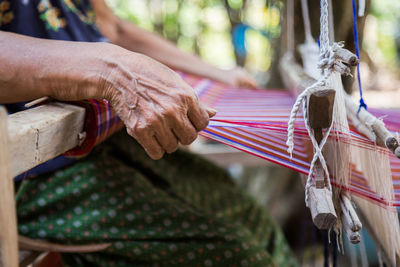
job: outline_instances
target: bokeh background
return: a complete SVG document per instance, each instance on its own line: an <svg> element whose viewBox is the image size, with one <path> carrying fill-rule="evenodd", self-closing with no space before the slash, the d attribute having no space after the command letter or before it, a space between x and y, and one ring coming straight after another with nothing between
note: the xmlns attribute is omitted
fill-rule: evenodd
<svg viewBox="0 0 400 267"><path fill-rule="evenodd" d="M285 1L270 0L118 0L109 0L108 3L120 17L126 19L147 30L158 33L174 43L183 50L200 55L205 61L222 68L228 69L238 65L243 66L256 77L262 85L274 82L270 72L277 58L276 51L282 44L280 40L283 29L285 14ZM363 37L362 47L363 51L362 77L366 86L366 90L378 90L391 91L400 89L398 85L400 60L400 0L372 0L369 5L364 28L362 33ZM310 20L318 22L319 17L313 16ZM296 8L295 12L300 14L301 10ZM301 22L297 27L304 27Z"/></svg>
<svg viewBox="0 0 400 267"><path fill-rule="evenodd" d="M126 19L147 30L158 34L173 42L184 51L197 54L207 62L221 68L228 69L238 65L243 66L255 77L263 87L283 88L277 69L280 57L285 52L286 18L286 1L278 0L107 0L108 3L119 17ZM323 243L328 241L325 236L315 229L309 217L309 211L304 205L304 190L297 173L265 162L256 161L243 163L232 161L224 166L232 173L238 184L244 188L270 211L283 228L288 239L303 266L323 266ZM364 99L369 106L392 108L400 108L400 20L400 0L366 0L366 15L359 19L361 46L361 76L364 92ZM335 41L346 41L346 48L354 51L352 29L351 0L334 0ZM339 266L365 266L366 259L370 266L378 265L375 248L366 235L362 244L355 246L347 246L345 255L337 254ZM296 0L295 5L295 38L297 44L303 42L304 38L300 1ZM319 1L309 1L314 38L318 37L319 25ZM354 83L354 79L345 82L346 89L353 92L354 99L358 101L358 89ZM197 151L207 155L206 149L200 145Z"/></svg>

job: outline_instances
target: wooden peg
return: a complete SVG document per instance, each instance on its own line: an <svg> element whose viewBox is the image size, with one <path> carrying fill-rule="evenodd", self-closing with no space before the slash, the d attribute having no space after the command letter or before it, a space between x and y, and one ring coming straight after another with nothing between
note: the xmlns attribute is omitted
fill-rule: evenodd
<svg viewBox="0 0 400 267"><path fill-rule="evenodd" d="M312 94L311 95L308 100L308 120L311 128L313 128L315 139L319 145L323 137L323 129L329 128L332 122L332 117L334 104L335 94L335 90L331 89L321 89ZM315 165L315 170L314 174L316 187L318 188L322 188L326 186L326 176L322 167L318 159Z"/></svg>
<svg viewBox="0 0 400 267"><path fill-rule="evenodd" d="M345 97L345 101L346 109L347 113L352 120L354 124L359 131L364 134L372 141L376 142L380 146L386 147L398 158L400 158L400 146L397 140L392 133L387 130L382 120L377 118L364 109L359 109L359 105L355 103L350 95L346 94ZM365 126L358 126L363 125Z"/></svg>
<svg viewBox="0 0 400 267"><path fill-rule="evenodd" d="M336 62L333 66L334 70L343 75L347 76L351 75L351 70L348 66L341 62Z"/></svg>
<svg viewBox="0 0 400 267"><path fill-rule="evenodd" d="M355 54L346 49L341 47L337 47L335 50L335 56L343 62L351 66L357 66L359 62L359 60Z"/></svg>
<svg viewBox="0 0 400 267"><path fill-rule="evenodd" d="M360 234L358 232L362 229L362 225L360 220L349 198L344 194L342 194L340 199L340 203L342 211L342 223L344 231L346 234L348 238L351 243L356 244L360 242L361 238Z"/></svg>
<svg viewBox="0 0 400 267"><path fill-rule="evenodd" d="M332 194L327 187L326 180L326 175L319 160L318 159L314 166L313 175L315 183L309 190L308 195L309 202L308 205L310 208L313 221L317 228L322 229L329 229L336 223L337 217L332 200ZM310 126L313 129L315 138L318 144L320 143L323 137L323 129L329 128L332 122L332 117L335 94L335 90L331 89L321 89L311 95L308 100L308 118Z"/></svg>
<svg viewBox="0 0 400 267"><path fill-rule="evenodd" d="M335 90L331 89L321 89L311 95L308 102L308 118L310 126L314 131L314 137L319 145L323 137L323 128L329 128L332 122L333 106L334 106ZM325 174L318 159L316 165L316 172L314 175L316 183L317 188L321 188L325 186Z"/></svg>
<svg viewBox="0 0 400 267"><path fill-rule="evenodd" d="M358 244L361 240L361 236L359 232L353 232L349 227L345 227L343 224L344 233L345 231L346 235L351 243L354 244Z"/></svg>
<svg viewBox="0 0 400 267"><path fill-rule="evenodd" d="M312 219L314 223L317 228L323 230L327 230L331 228L336 223L337 217L332 200L332 194L327 187L322 188L310 187L308 194L308 205L311 211Z"/></svg>
<svg viewBox="0 0 400 267"><path fill-rule="evenodd" d="M398 158L400 158L400 149L399 144L397 140L386 128L382 120L376 119L372 125L372 128L378 138L377 137L377 141L378 145L385 146Z"/></svg>
<svg viewBox="0 0 400 267"><path fill-rule="evenodd" d="M336 93L334 89L321 89L311 95L309 99L308 108L308 115L310 127L314 129L320 129L329 128L332 122L332 117L334 104L335 94ZM317 143L321 141L317 139Z"/></svg>
<svg viewBox="0 0 400 267"><path fill-rule="evenodd" d="M343 194L342 193L340 203L343 214L342 218L350 228L352 231L357 232L361 230L362 229L362 225L360 220L351 202L347 196Z"/></svg>

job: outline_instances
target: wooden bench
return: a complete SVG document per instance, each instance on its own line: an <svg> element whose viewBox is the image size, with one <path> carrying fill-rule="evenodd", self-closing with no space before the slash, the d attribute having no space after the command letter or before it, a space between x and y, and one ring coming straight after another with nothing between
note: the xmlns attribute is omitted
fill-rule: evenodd
<svg viewBox="0 0 400 267"><path fill-rule="evenodd" d="M16 113L8 116L5 108L0 105L0 267L15 267L19 265L18 250L18 241L16 211L13 176L14 177L48 160L53 158L78 145L80 141L79 136L83 129L85 113L85 109L77 106L59 103L51 103L25 111ZM36 258L29 254L26 257Z"/></svg>

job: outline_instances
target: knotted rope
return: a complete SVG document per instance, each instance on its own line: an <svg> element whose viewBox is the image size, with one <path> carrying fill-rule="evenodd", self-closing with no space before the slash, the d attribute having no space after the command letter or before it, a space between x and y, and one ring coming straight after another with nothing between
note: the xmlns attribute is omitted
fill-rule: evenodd
<svg viewBox="0 0 400 267"><path fill-rule="evenodd" d="M312 185L312 181L313 173L317 160L319 160L324 171L326 177L328 189L331 191L331 187L329 173L322 151L332 129L334 118L332 118L332 122L329 128L325 132L319 145L309 124L306 103L311 94L326 86L330 76L335 69L335 65L338 60L335 54L335 48L340 45L336 44L330 45L329 38L329 23L328 18L329 14L328 7L328 0L321 0L320 34L320 53L318 66L321 70L321 77L317 82L307 88L298 96L292 109L288 123L288 138L286 143L288 147L288 152L292 158L292 156L294 145L294 123L301 104L303 103L303 114L305 125L314 149L314 155L310 164L310 168L305 189L305 198L306 206L308 206L308 200L309 190Z"/></svg>

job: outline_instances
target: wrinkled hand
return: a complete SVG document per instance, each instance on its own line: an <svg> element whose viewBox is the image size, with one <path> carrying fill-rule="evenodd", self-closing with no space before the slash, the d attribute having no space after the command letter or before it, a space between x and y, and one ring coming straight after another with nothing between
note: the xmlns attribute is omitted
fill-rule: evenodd
<svg viewBox="0 0 400 267"><path fill-rule="evenodd" d="M208 124L209 118L215 115L216 111L201 104L193 88L181 79L179 75L167 67L148 57L126 51L122 54L113 56L115 61L104 75L103 82L108 98L119 116L125 124L128 133L140 143L152 159L160 159L165 152L172 153L178 148L179 143L187 145L195 140L198 132L204 129Z"/></svg>
<svg viewBox="0 0 400 267"><path fill-rule="evenodd" d="M258 85L257 81L252 77L250 75L247 71L242 68L238 67L235 68L230 70L225 71L225 74L224 74L222 79L224 82L229 84L235 87L237 87L256 88Z"/></svg>

